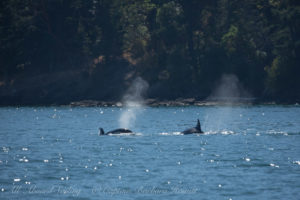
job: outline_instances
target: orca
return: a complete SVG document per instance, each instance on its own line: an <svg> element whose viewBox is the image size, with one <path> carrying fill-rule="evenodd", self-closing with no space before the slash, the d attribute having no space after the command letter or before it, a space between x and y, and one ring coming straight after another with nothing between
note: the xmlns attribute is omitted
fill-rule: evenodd
<svg viewBox="0 0 300 200"><path fill-rule="evenodd" d="M202 131L199 119L198 119L196 127L190 128L183 131L181 133L185 135L188 134L195 134L193 133L203 134L204 132Z"/></svg>
<svg viewBox="0 0 300 200"><path fill-rule="evenodd" d="M130 133L134 133L130 130L125 128L121 128L109 131L105 133L103 129L101 128L99 128L99 135L106 135L115 134Z"/></svg>

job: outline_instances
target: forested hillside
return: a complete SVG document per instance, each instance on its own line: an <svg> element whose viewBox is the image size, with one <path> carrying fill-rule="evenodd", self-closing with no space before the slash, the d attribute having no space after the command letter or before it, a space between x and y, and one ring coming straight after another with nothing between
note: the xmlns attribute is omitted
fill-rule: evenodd
<svg viewBox="0 0 300 200"><path fill-rule="evenodd" d="M0 104L63 104L83 99L108 100L118 100L135 76L140 76L149 83L148 97L162 99L189 98L206 99L214 89L223 74L235 74L245 89L255 97L264 101L273 101L291 103L300 102L300 1L294 0L99 0L0 0Z"/></svg>

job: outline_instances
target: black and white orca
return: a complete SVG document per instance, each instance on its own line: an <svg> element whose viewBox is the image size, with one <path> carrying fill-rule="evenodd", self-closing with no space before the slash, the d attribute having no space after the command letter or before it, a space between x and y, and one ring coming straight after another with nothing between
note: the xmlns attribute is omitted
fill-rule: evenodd
<svg viewBox="0 0 300 200"><path fill-rule="evenodd" d="M115 134L130 133L134 133L130 130L125 128L121 128L109 131L105 133L103 129L101 128L99 128L99 135L108 135Z"/></svg>
<svg viewBox="0 0 300 200"><path fill-rule="evenodd" d="M183 131L181 133L185 135L188 134L203 134L204 132L202 131L199 119L198 119L196 127L190 128Z"/></svg>

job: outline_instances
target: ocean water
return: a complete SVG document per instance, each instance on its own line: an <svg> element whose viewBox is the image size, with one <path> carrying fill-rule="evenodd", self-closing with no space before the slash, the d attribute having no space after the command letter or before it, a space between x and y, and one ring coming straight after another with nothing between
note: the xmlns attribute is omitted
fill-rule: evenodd
<svg viewBox="0 0 300 200"><path fill-rule="evenodd" d="M264 199L300 199L300 106L212 106L192 107L173 107L141 108L136 110L129 124L135 135L98 136L98 127L108 131L119 127L119 119L123 112L128 112L127 108L105 107L78 108L74 107L0 107L0 199L144 199ZM180 131L195 126L197 119L200 119L205 135L180 135Z"/></svg>

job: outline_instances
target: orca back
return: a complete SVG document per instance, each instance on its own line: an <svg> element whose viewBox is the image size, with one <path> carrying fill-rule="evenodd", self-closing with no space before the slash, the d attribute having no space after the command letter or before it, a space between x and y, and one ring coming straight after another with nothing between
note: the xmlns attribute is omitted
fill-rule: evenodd
<svg viewBox="0 0 300 200"><path fill-rule="evenodd" d="M124 128L118 128L120 129L116 129L108 132L105 134L117 134L128 133L132 133L132 131L128 129Z"/></svg>

